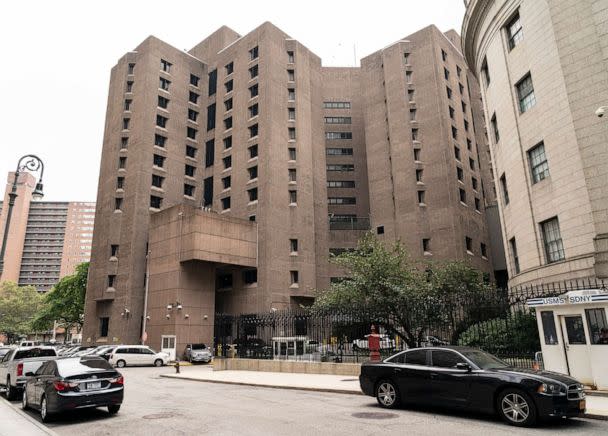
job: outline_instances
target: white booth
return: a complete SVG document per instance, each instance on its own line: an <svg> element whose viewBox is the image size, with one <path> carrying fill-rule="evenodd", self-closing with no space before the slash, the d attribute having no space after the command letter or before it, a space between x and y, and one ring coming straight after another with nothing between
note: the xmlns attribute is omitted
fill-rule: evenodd
<svg viewBox="0 0 608 436"><path fill-rule="evenodd" d="M604 289L591 289L589 290L571 291L557 297L531 299L527 301L528 306L536 309L538 327L540 335L543 360L545 369L570 375L586 385L599 389L608 390L608 291Z"/></svg>

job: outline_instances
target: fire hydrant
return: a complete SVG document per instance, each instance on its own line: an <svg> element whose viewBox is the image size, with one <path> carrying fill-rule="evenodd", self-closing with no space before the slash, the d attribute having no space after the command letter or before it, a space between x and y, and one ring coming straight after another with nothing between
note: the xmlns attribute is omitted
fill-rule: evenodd
<svg viewBox="0 0 608 436"><path fill-rule="evenodd" d="M378 362L381 360L380 351L380 335L376 334L376 329L373 324L371 327L371 333L368 338L368 345L370 352L370 361L374 362Z"/></svg>
<svg viewBox="0 0 608 436"><path fill-rule="evenodd" d="M178 373L179 375L180 371L180 364L178 359L175 364L175 369L177 374Z"/></svg>

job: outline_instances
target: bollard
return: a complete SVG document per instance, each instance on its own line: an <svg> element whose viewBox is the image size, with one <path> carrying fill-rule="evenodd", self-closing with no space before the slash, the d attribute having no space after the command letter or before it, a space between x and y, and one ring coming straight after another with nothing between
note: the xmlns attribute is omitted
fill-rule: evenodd
<svg viewBox="0 0 608 436"><path fill-rule="evenodd" d="M180 365L179 361L176 361L175 366L176 373L179 374L180 372Z"/></svg>

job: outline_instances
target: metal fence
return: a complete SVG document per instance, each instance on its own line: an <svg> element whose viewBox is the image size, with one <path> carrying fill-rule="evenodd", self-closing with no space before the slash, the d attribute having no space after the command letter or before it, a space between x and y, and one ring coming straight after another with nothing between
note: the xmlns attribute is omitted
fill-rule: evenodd
<svg viewBox="0 0 608 436"><path fill-rule="evenodd" d="M589 279L538 286L519 287L508 289L496 289L480 297L449 296L438 306L427 309L418 306L402 316L399 321L363 313L354 313L347 311L320 313L308 310L275 311L268 313L235 315L215 314L215 351L217 356L263 359L280 359L301 361L360 362L370 359L367 338L373 325L377 326L380 336L381 355L388 356L406 348L425 346L462 345L476 347L492 353L518 367L529 368L534 366L536 352L540 351L540 342L537 328L535 311L526 305L527 299L556 296L572 290L606 288L606 283L600 280ZM404 341L403 325L407 325L412 335Z"/></svg>

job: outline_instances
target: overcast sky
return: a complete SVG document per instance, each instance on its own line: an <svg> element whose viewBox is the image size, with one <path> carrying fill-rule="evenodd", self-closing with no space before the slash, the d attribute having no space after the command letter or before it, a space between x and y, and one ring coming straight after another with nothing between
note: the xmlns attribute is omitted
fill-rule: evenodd
<svg viewBox="0 0 608 436"><path fill-rule="evenodd" d="M429 24L434 24L443 31L453 28L459 32L465 7L462 0L353 0L349 1L319 0L266 1L106 0L71 1L63 0L3 0L0 18L0 82L2 86L2 104L0 108L0 178L6 180L7 171L13 171L20 156L29 153L37 154L45 163L45 200L95 201L98 178L110 69L123 54L137 46L147 35L154 35L178 48L189 49L223 24L244 35L265 21L270 21L321 57L325 66L354 66L355 46L357 60Z"/></svg>

